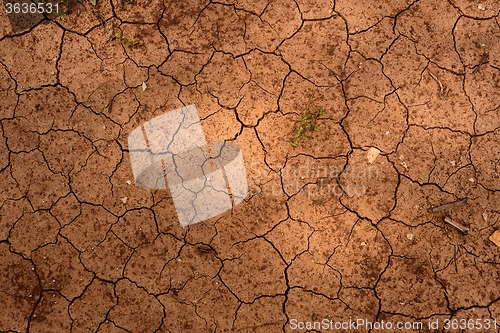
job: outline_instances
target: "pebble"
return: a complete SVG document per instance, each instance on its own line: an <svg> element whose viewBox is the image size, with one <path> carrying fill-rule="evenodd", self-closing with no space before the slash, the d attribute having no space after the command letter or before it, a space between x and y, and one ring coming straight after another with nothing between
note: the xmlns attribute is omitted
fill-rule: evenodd
<svg viewBox="0 0 500 333"><path fill-rule="evenodd" d="M500 247L500 230L497 230L491 235L489 239L496 245L499 247Z"/></svg>
<svg viewBox="0 0 500 333"><path fill-rule="evenodd" d="M374 147L370 147L367 152L367 157L369 165L370 164L372 164L379 155L381 151Z"/></svg>

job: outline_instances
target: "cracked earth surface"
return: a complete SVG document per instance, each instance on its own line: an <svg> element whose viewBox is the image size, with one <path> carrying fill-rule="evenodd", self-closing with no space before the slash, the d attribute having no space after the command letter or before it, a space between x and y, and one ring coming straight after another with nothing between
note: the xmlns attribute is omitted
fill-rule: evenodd
<svg viewBox="0 0 500 333"><path fill-rule="evenodd" d="M0 290L0 332L292 332L291 321L312 322L326 318L337 321L362 318L372 321L408 322L453 319L497 319L497 327L473 331L498 332L500 328L500 249L487 238L500 227L500 2L493 0L398 0L394 1L240 0L200 1L137 0L131 4L97 1L104 25L89 10L50 22L44 19L28 30L13 32L3 6L0 21ZM168 190L151 191L137 187L133 181L127 137L141 123L189 103L197 106L207 141L231 141L242 147L250 193L244 202L220 216L183 228L179 226ZM309 101L326 112L317 119L318 130L294 147L290 143L297 120ZM430 214L427 208L467 197L470 204L442 213ZM108 39L116 29L139 44L129 48ZM471 228L467 236L442 222L445 214ZM392 332L443 332L425 327ZM366 156L372 147L381 152L371 164ZM488 61L477 68L484 53L489 53Z"/></svg>

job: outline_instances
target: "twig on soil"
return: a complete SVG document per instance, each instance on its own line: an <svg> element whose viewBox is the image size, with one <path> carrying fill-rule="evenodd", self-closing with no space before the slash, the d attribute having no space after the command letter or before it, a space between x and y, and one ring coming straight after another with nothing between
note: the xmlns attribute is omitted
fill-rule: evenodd
<svg viewBox="0 0 500 333"><path fill-rule="evenodd" d="M444 222L449 224L462 232L462 233L467 234L469 230L469 228L458 223L454 221L450 218L448 217L444 217Z"/></svg>
<svg viewBox="0 0 500 333"><path fill-rule="evenodd" d="M325 203L326 201L327 200L323 198L321 199L313 200L313 204L316 205L321 205Z"/></svg>
<svg viewBox="0 0 500 333"><path fill-rule="evenodd" d="M475 66L475 68L472 73L472 74L476 74L479 70L482 65L488 62L489 53L484 53L482 56L479 64Z"/></svg>
<svg viewBox="0 0 500 333"><path fill-rule="evenodd" d="M214 251L209 245L201 244L197 246L196 245L195 249L197 252L202 253L210 253Z"/></svg>
<svg viewBox="0 0 500 333"><path fill-rule="evenodd" d="M440 90L439 97L446 97L448 93L449 89L450 88L445 87L441 81L431 72L429 71L430 76L439 84Z"/></svg>
<svg viewBox="0 0 500 333"><path fill-rule="evenodd" d="M454 245L454 263L456 274L458 274L457 258L456 253L457 255L457 247L458 246Z"/></svg>
<svg viewBox="0 0 500 333"><path fill-rule="evenodd" d="M434 213L450 209L457 207L464 206L468 204L467 199L462 199L457 201L441 205L436 207L430 208L429 207L428 212L433 213Z"/></svg>

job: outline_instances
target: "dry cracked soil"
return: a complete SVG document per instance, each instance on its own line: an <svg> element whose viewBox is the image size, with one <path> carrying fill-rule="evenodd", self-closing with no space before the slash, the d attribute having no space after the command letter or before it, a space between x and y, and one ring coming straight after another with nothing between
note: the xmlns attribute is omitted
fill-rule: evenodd
<svg viewBox="0 0 500 333"><path fill-rule="evenodd" d="M10 13L5 0L0 15L0 332L250 332L335 331L358 332L500 332L500 248L488 238L500 227L500 2L496 0L217 0L155 0L67 2L60 7L73 10L58 15L33 16ZM133 129L159 115L192 103L197 107L207 141L229 141L238 144L244 157L249 191L245 201L219 216L180 228L170 191L141 189L134 183L127 139ZM467 205L431 214L427 209L467 197ZM442 221L445 216L469 228L467 235Z"/></svg>

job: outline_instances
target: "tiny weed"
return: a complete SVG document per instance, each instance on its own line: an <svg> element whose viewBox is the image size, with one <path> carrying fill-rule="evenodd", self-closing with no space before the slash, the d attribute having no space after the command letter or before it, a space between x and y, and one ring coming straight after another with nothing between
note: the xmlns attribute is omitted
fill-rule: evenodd
<svg viewBox="0 0 500 333"><path fill-rule="evenodd" d="M319 116L324 114L325 112L322 108L312 107L311 104L312 104L315 92L313 92L306 106L305 112L300 117L296 124L296 128L295 133L293 137L289 142L293 147L296 147L302 138L309 138L314 131L318 131L317 122Z"/></svg>
<svg viewBox="0 0 500 333"><path fill-rule="evenodd" d="M119 29L118 32L116 34L112 34L109 39L109 41L113 41L116 40L118 41L126 48L132 47L137 45L138 43L137 41L133 41L126 38L122 36L122 33Z"/></svg>
<svg viewBox="0 0 500 333"><path fill-rule="evenodd" d="M122 36L120 35L122 34L121 31L118 31L116 34L112 34L109 39L109 41L118 40L120 40Z"/></svg>
<svg viewBox="0 0 500 333"><path fill-rule="evenodd" d="M133 41L126 38L122 36L122 33L119 29L118 32L116 34L112 34L109 39L109 41L113 41L116 40L118 41L126 48L132 47L137 45L138 43L137 41Z"/></svg>
<svg viewBox="0 0 500 333"><path fill-rule="evenodd" d="M159 189L150 189L151 194L154 195L158 190Z"/></svg>
<svg viewBox="0 0 500 333"><path fill-rule="evenodd" d="M123 38L121 41L125 48L133 47L134 46L138 44L138 42L136 41L132 41L126 38Z"/></svg>
<svg viewBox="0 0 500 333"><path fill-rule="evenodd" d="M68 15L72 13L79 15L86 10L82 0L61 0L58 2L58 6L54 12L49 16L51 20L58 18L61 21L65 23L66 19L64 15ZM91 4L96 2L98 0L86 0Z"/></svg>

